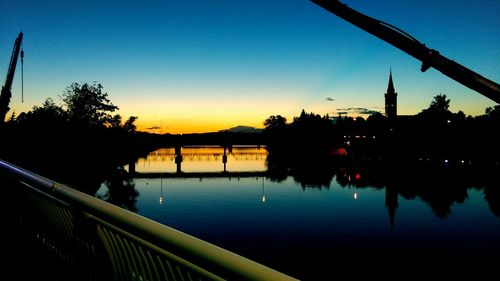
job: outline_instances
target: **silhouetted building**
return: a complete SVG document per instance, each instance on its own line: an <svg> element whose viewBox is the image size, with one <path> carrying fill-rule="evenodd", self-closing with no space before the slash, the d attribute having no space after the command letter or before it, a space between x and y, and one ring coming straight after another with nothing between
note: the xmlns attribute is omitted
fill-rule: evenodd
<svg viewBox="0 0 500 281"><path fill-rule="evenodd" d="M392 78L392 69L390 72L388 87L387 91L385 95L385 113L386 117L390 119L394 119L397 115L397 94L395 91Z"/></svg>

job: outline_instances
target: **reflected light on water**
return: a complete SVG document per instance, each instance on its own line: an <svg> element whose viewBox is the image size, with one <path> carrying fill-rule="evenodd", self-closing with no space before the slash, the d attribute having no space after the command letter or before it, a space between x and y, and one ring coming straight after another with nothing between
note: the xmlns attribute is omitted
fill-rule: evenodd
<svg viewBox="0 0 500 281"><path fill-rule="evenodd" d="M174 148L162 148L149 153L146 158L139 158L135 163L134 171L142 173L155 172L175 173L180 166L182 172L217 172L266 171L267 150L263 147L251 146L235 146L225 151L223 147L219 146L209 146L193 147L189 146L180 148L181 159L179 163L175 162L176 156L176 152ZM131 170L127 165L126 170Z"/></svg>
<svg viewBox="0 0 500 281"><path fill-rule="evenodd" d="M159 201L160 205L162 205L164 201L163 192L163 180L164 179L160 178L160 194Z"/></svg>
<svg viewBox="0 0 500 281"><path fill-rule="evenodd" d="M131 197L138 213L161 223L216 244L227 249L263 260L270 256L269 265L282 265L283 271L299 277L303 280L323 280L315 275L320 268L320 274L331 274L330 268L317 266L326 261L321 257L336 252L336 258L343 261L345 257L377 257L387 246L387 253L392 253L395 258L389 261L405 261L408 257L418 256L418 262L431 256L444 260L451 257L456 257L454 261L477 256L482 253L494 256L500 249L497 199L497 183L478 188L484 182L476 180L466 182L457 174L440 176L423 174L421 170L412 170L400 178L387 178L393 171L377 167L371 172L346 166L335 170L335 177L325 186L305 186L299 177L289 176L275 180L272 175L261 173L233 176L229 173L209 177L182 175L168 175L169 178L133 178L130 185L137 190L137 197ZM119 198L115 192L126 190L104 184L98 195L102 198ZM274 258L275 253L284 249L292 249L281 258ZM449 159L447 169L454 163L453 159ZM165 182L165 198L163 192L163 182ZM311 257L304 261L304 255ZM160 194L156 188L160 184ZM363 199L358 193L363 191Z"/></svg>
<svg viewBox="0 0 500 281"><path fill-rule="evenodd" d="M263 176L262 181L262 202L264 203L266 202L265 187L264 183L265 179Z"/></svg>

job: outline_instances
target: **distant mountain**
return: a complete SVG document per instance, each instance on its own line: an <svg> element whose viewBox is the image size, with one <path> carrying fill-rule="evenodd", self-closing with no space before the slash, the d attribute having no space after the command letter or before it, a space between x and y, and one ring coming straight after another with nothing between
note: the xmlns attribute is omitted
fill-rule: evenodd
<svg viewBox="0 0 500 281"><path fill-rule="evenodd" d="M258 133L262 132L263 129L258 129L253 127L240 125L238 126L236 126L229 129L218 131L221 132L225 132L242 133Z"/></svg>

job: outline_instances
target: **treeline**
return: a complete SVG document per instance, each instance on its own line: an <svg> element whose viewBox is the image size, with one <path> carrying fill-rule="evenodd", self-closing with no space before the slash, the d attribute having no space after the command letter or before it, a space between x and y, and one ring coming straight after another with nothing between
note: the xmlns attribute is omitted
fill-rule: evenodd
<svg viewBox="0 0 500 281"><path fill-rule="evenodd" d="M500 105L486 109L485 114L475 117L467 116L461 111L453 113L449 110L450 100L444 95L436 95L428 107L414 116L400 116L390 119L379 113L373 114L367 118L337 117L322 116L304 111L290 123L281 115L271 116L265 120L264 134L271 154L286 156L286 151L294 151L295 155L329 155L341 155L345 152L352 156L359 157L395 157L417 159L448 159L455 161L485 161L489 164L500 164L500 137L497 133L500 128Z"/></svg>
<svg viewBox="0 0 500 281"><path fill-rule="evenodd" d="M338 131L328 115L322 116L312 113L306 113L303 109L299 117L294 117L293 122L287 124L287 119L281 115L271 116L264 121L265 128L263 132L269 148L273 150L287 150L297 146L313 146L304 149L321 149L330 148L338 145L341 139Z"/></svg>
<svg viewBox="0 0 500 281"><path fill-rule="evenodd" d="M500 170L500 137L497 133L500 128L500 105L486 109L485 114L475 117L467 116L461 111L454 113L449 110L450 100L444 95L437 95L427 108L413 116L399 116L393 119L389 119L379 113L373 114L366 119L346 117L333 118L303 111L289 123L280 114L266 118L264 131L269 151L267 162L269 176L272 181L281 181L290 176L304 188L329 188L334 179L342 186L388 188L393 192L409 199L419 197L430 205L438 217L447 217L451 212L451 206L455 203L464 201L467 197L467 189L472 186L484 189L485 198L496 216L500 215L499 205L498 174Z"/></svg>
<svg viewBox="0 0 500 281"><path fill-rule="evenodd" d="M21 113L17 117L14 112L9 119L0 129L0 157L6 160L46 176L65 182L71 182L71 178L86 179L90 177L74 177L75 172L81 171L90 175L95 172L107 173L119 164L127 162L142 150L147 150L145 141L140 142L141 134L136 131L135 122L138 118L133 116L123 121L121 115L113 114L118 108L109 99L101 84L73 83L65 89L61 99L63 104L56 104L50 97L40 106L34 106L30 111Z"/></svg>

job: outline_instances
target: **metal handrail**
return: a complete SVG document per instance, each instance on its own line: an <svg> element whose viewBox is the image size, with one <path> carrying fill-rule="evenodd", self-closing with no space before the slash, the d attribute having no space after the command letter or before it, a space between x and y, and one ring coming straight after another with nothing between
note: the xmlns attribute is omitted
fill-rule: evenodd
<svg viewBox="0 0 500 281"><path fill-rule="evenodd" d="M35 188L52 196L66 203L96 225L96 235L104 239L104 248L108 249L110 255L118 255L110 262L117 266L114 271L118 271L128 266L149 269L143 271L155 278L144 278L144 280L163 280L158 271L168 271L164 268L170 267L169 262L157 262L153 255L159 255L163 258L174 257L179 260L183 260L180 265L196 272L205 271L204 278L211 280L297 280L291 277L265 266L207 242L126 210L113 205L69 187L58 183L4 161L0 159L0 172L5 172L19 183ZM135 253L139 256L143 256L144 260L139 261L133 257L122 257L127 254ZM123 272L114 272L115 276L122 276ZM130 280L137 279L129 276ZM124 248L120 250L118 246ZM128 263L124 263L125 258ZM151 264L146 263L151 260ZM177 264L177 260L172 260Z"/></svg>

